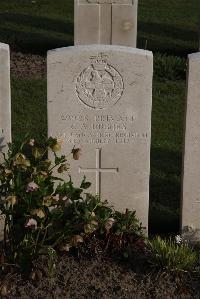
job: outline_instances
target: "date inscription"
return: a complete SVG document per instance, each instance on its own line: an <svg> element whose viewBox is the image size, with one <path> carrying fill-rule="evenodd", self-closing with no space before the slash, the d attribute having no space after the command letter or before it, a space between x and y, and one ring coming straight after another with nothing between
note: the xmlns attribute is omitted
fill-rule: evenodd
<svg viewBox="0 0 200 299"><path fill-rule="evenodd" d="M63 128L66 128L61 132L57 132L56 136L66 142L73 145L86 144L126 144L133 143L139 140L148 140L149 134L146 132L136 130L137 115L122 115L101 114L90 116L91 115L75 114L66 114L62 113L59 119L64 123ZM55 131L51 133L55 135Z"/></svg>

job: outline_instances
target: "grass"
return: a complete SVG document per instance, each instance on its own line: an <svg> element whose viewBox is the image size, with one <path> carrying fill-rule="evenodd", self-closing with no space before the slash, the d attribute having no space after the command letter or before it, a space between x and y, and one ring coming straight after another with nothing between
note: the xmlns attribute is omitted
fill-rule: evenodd
<svg viewBox="0 0 200 299"><path fill-rule="evenodd" d="M147 48L153 51L157 51L175 55L185 55L190 52L196 51L198 48L198 42L199 22L200 1L198 0L149 0L139 0L139 12L138 37L139 41L138 43L139 47L145 47L145 41L147 41Z"/></svg>
<svg viewBox="0 0 200 299"><path fill-rule="evenodd" d="M180 183L183 127L183 117L185 93L185 76L186 62L184 57L189 53L197 51L198 47L198 16L200 9L200 0L139 0L138 47L143 48L147 45L148 49L158 52L155 56L155 71L153 93L152 136L151 159L150 202L150 232L161 232L179 231L179 211L181 187ZM73 0L8 0L0 0L0 41L11 44L11 48L25 52L45 54L46 50L73 44ZM41 80L12 78L12 107L13 137L14 141L20 141L27 132L31 133L33 137L40 138L47 133L46 106L46 80ZM159 53L176 55L180 58L164 56Z"/></svg>
<svg viewBox="0 0 200 299"><path fill-rule="evenodd" d="M182 136L183 138L183 117L185 93L185 81L168 81L170 80L164 82L154 81L153 98L152 125L152 136L151 159L150 199L150 229L156 232L166 230L168 231L176 229L178 232L179 226L179 218L178 220L181 192L181 184L180 180L181 174ZM155 216L159 214L159 218Z"/></svg>
<svg viewBox="0 0 200 299"><path fill-rule="evenodd" d="M26 79L21 79L13 78L12 81L12 131L13 141L19 143L23 140L25 134L29 133L35 138L40 141L42 141L42 136L47 136L47 115L46 84L46 80Z"/></svg>
<svg viewBox="0 0 200 299"><path fill-rule="evenodd" d="M73 45L73 0L38 0L34 1L28 0L11 0L7 1L1 0L0 5L0 40L3 42L8 42L13 48L24 52L45 54L48 49L66 46Z"/></svg>
<svg viewBox="0 0 200 299"><path fill-rule="evenodd" d="M64 46L73 45L73 4L74 0L9 0L0 0L0 41L9 43L14 48L24 52L41 53L45 54L47 49L50 49ZM138 48L147 48L151 50L163 52L170 54L185 55L190 52L196 51L198 47L198 37L200 2L199 0L139 0L138 17Z"/></svg>

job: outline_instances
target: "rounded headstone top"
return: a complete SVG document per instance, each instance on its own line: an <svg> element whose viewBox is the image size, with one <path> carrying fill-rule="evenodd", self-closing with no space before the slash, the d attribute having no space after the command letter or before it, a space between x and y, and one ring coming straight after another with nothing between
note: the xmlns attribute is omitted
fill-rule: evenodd
<svg viewBox="0 0 200 299"><path fill-rule="evenodd" d="M9 50L9 45L4 43L0 43L0 49Z"/></svg>
<svg viewBox="0 0 200 299"><path fill-rule="evenodd" d="M200 57L200 52L196 52L196 53L189 54L188 57L189 60L194 60L198 59L199 61Z"/></svg>
<svg viewBox="0 0 200 299"><path fill-rule="evenodd" d="M58 52L63 52L78 51L76 52L83 51L91 51L95 50L100 51L105 51L124 52L149 57L153 57L153 53L151 51L135 48L125 46L109 45L99 45L93 44L95 45L85 45L77 46L65 47L53 49L48 51L48 55L50 55L54 54Z"/></svg>

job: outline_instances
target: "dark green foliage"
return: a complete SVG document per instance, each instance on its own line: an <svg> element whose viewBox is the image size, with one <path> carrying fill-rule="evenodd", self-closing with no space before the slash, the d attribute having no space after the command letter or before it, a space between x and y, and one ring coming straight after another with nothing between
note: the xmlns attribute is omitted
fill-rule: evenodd
<svg viewBox="0 0 200 299"><path fill-rule="evenodd" d="M4 250L2 254L5 256L5 262L18 265L22 271L29 274L35 261L37 262L39 255L48 255L49 271L51 274L54 269L54 262L57 251L67 252L74 248L79 248L80 244L85 243L89 240L95 238L97 243L102 241L102 248L113 250L123 254L130 244L130 237L132 241L134 240L143 239L142 228L136 217L135 212L128 211L124 214L116 211L105 202L101 201L100 197L83 192L92 185L84 177L79 188L74 186L71 178L66 182L58 176L56 176L56 172L60 174L69 170L69 165L66 156L57 154L61 148L61 142L51 137L41 145L36 143L34 139L27 138L19 147L14 144L9 144L9 150L4 162L0 166L0 207L1 213L5 216L4 239ZM51 150L55 158L51 161L47 159L47 153ZM77 160L78 156L74 155L74 149L72 149L71 156ZM80 150L76 149L76 154Z"/></svg>
<svg viewBox="0 0 200 299"><path fill-rule="evenodd" d="M138 13L139 18L138 29L138 48L146 48L155 52L166 53L169 55L184 56L190 53L198 51L199 19L200 1L196 0L170 0L166 1L162 0L140 0Z"/></svg>
<svg viewBox="0 0 200 299"><path fill-rule="evenodd" d="M174 80L172 81L181 80L185 80L186 74L186 59L175 56L167 56L166 54L162 54L156 53L154 56L154 78L160 80Z"/></svg>
<svg viewBox="0 0 200 299"><path fill-rule="evenodd" d="M41 53L45 55L47 50L55 48L73 45L73 0L57 0L59 1L49 0L30 1L24 0L11 0L7 1L3 0L0 3L0 38L1 42L5 42L10 44L11 48L19 51L33 53Z"/></svg>
<svg viewBox="0 0 200 299"><path fill-rule="evenodd" d="M155 268L164 270L173 271L183 271L194 270L195 266L196 266L198 261L198 257L197 252L196 252L188 245L183 243L177 244L174 239L173 241L171 238L169 240L163 239L162 240L159 236L157 237L151 241L149 241L149 248L150 252L149 259L150 264Z"/></svg>
<svg viewBox="0 0 200 299"><path fill-rule="evenodd" d="M18 79L14 78L12 81L12 118L12 134L14 142L20 144L23 140L25 135L28 133L34 138L43 143L44 136L46 139L47 133L47 114L46 85L46 81L37 79Z"/></svg>

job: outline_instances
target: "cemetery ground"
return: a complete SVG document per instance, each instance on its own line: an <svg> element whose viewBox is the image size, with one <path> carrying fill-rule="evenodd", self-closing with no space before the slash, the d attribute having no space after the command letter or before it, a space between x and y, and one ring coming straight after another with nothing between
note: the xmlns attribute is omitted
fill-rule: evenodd
<svg viewBox="0 0 200 299"><path fill-rule="evenodd" d="M197 26L199 9L197 9L197 0L184 1L178 0L165 1L147 0L139 0L138 48L146 47L154 52L154 72L151 157L150 202L150 235L157 233L164 235L170 234L175 235L179 232L181 185L181 168L183 132L183 123L185 100L186 55L198 50L198 39ZM12 113L12 126L13 141L20 143L26 133L41 141L47 135L46 98L46 62L45 55L47 50L73 44L73 0L45 0L41 1L12 0L0 2L0 40L11 45ZM9 282L8 284L16 298L46 298L69 298L126 298L172 298L191 298L195 296L192 289L196 289L196 297L198 292L195 281L190 280L188 275L178 276L175 281L173 276L167 273L158 276L154 273L150 276L141 273L141 268L136 270L134 262L130 265L117 261L113 261L109 258L102 260L99 256L93 259L82 258L64 257L58 262L56 273L53 278L44 277L33 283L27 283L18 276L14 274L7 276L3 283Z"/></svg>

